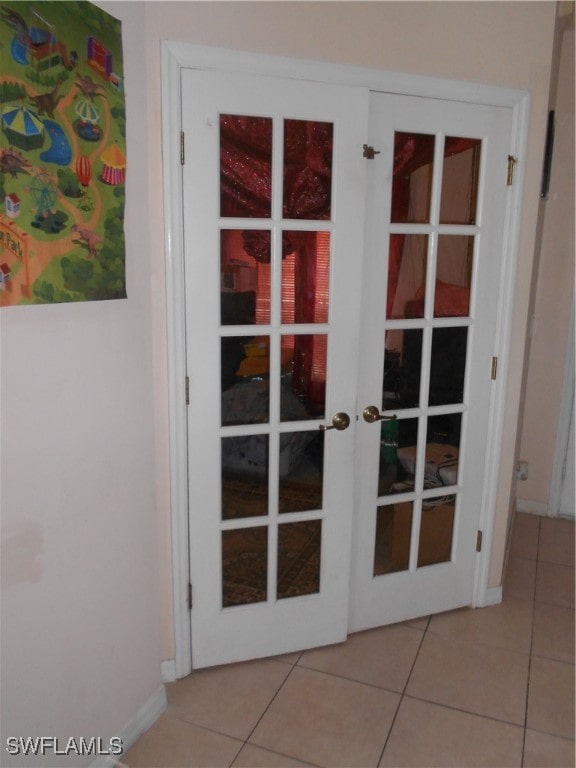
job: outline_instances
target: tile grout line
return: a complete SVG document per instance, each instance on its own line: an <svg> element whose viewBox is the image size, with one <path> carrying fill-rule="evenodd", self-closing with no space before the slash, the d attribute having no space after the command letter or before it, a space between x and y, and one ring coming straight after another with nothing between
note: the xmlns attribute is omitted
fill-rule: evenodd
<svg viewBox="0 0 576 768"><path fill-rule="evenodd" d="M276 699L295 669L303 655L305 651L301 651L294 663L290 665L291 667L288 673L267 705L250 732L247 736L239 751L230 764L230 768L233 766L244 746L249 745L261 748L261 749L268 749L259 746L258 744L254 744L249 741L251 737L266 714ZM296 756L275 752L269 749L267 750L276 754L295 760L301 760L301 762L307 762ZM311 766L315 766L311 763L307 763ZM320 768L319 766L315 768Z"/></svg>
<svg viewBox="0 0 576 768"><path fill-rule="evenodd" d="M492 722L511 726L517 728L524 729L523 723L516 722L498 717L471 710L437 701L423 696L419 696L412 694L406 694L404 698L432 705L432 706L460 713Z"/></svg>
<svg viewBox="0 0 576 768"><path fill-rule="evenodd" d="M538 570L541 532L541 520L538 518L538 530L536 552L536 572L534 584L534 588L532 602L532 614L530 638L530 645L528 659L528 666L526 688L526 694L524 720L521 761L521 765L524 766L525 760L526 741L528 718L528 713L530 686L530 681L532 661L532 655L534 639L535 616L536 608L536 595L538 579Z"/></svg>
<svg viewBox="0 0 576 768"><path fill-rule="evenodd" d="M422 634L415 656L399 699L394 715L390 724L386 738L376 766L380 766L399 712L400 707L405 697L405 695L410 679L419 656L424 640L429 628L431 620L431 616L428 616L426 627Z"/></svg>

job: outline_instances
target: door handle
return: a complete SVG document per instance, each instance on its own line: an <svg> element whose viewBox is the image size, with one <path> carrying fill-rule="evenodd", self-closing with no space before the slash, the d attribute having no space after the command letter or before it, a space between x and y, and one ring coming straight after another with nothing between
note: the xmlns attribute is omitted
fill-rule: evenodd
<svg viewBox="0 0 576 768"><path fill-rule="evenodd" d="M378 407L371 405L365 408L363 412L363 417L366 422L371 423L382 420L396 420L397 418L396 414L388 416L380 413Z"/></svg>
<svg viewBox="0 0 576 768"><path fill-rule="evenodd" d="M322 431L326 431L331 429L335 429L341 431L347 429L350 423L350 418L348 414L344 412L339 412L333 416L331 425L320 425L319 428Z"/></svg>

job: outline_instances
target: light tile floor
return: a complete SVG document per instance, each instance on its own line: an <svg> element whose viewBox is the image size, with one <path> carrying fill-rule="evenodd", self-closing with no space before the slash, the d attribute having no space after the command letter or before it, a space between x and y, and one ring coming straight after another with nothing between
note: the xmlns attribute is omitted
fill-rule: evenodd
<svg viewBox="0 0 576 768"><path fill-rule="evenodd" d="M424 768L479 766L543 768L574 767L574 521L515 515L502 605L476 610L465 609L352 635L346 643L286 656L198 671L168 687L168 710L121 760L131 768L176 768L320 766L354 768L410 766Z"/></svg>

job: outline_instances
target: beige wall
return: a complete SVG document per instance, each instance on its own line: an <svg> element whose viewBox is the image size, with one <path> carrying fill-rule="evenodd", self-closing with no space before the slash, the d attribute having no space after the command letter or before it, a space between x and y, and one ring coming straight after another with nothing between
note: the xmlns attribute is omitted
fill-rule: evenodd
<svg viewBox="0 0 576 768"><path fill-rule="evenodd" d="M559 408L563 383L571 305L574 292L574 209L574 117L575 113L574 50L574 17L572 13L569 29L560 18L558 75L552 79L558 86L552 91L550 108L555 110L555 132L553 162L548 200L541 202L541 236L533 307L530 318L529 361L526 373L526 390L519 458L529 463L528 479L517 483L516 491L519 509L542 514L554 514L552 487L556 442L560 415Z"/></svg>
<svg viewBox="0 0 576 768"><path fill-rule="evenodd" d="M146 13L151 140L150 173L153 178L161 177L159 96L160 92L160 40L169 40L335 62L524 89L531 93L532 101L524 184L523 210L515 300L503 450L497 504L498 509L489 584L500 585L515 465L515 444L524 353L524 341L531 280L543 145L546 121L555 14L554 2L298 2L147 2ZM164 367L156 365L157 448L161 529L165 547L161 563L165 599L171 595L171 564L166 532L169 520L168 495L166 388ZM165 360L165 323L161 295L155 299L155 355L158 362ZM154 254L163 251L161 208L151 209L150 239ZM172 658L172 630L169 622L165 628L165 657ZM162 261L154 260L154 283L159 286L162 280Z"/></svg>
<svg viewBox="0 0 576 768"><path fill-rule="evenodd" d="M145 118L146 80L143 74L145 19L141 4L131 3L107 5L123 20L124 64L126 78L128 169L125 219L127 300L4 308L0 311L1 395L1 631L0 650L1 698L0 765L75 766L92 762L94 757L10 757L5 750L5 737L59 736L65 745L69 737L110 739L131 722L140 708L160 691L161 636L156 503L152 374L150 252L148 241L148 135Z"/></svg>

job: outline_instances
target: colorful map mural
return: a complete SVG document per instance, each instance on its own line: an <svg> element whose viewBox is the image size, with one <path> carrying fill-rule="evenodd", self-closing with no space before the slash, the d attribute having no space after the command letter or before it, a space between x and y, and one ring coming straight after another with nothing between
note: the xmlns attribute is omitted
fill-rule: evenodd
<svg viewBox="0 0 576 768"><path fill-rule="evenodd" d="M126 160L124 87L121 22L87 1L0 2L0 306L8 306L126 298L124 225Z"/></svg>

